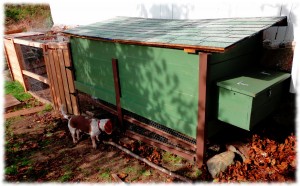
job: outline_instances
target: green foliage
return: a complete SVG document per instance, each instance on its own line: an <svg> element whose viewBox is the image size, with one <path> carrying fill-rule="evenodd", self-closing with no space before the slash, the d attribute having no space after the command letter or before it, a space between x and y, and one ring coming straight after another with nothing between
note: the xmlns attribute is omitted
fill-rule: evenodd
<svg viewBox="0 0 300 186"><path fill-rule="evenodd" d="M46 104L43 110L38 113L41 114L45 114L43 113L48 112L52 110L53 108L51 104Z"/></svg>
<svg viewBox="0 0 300 186"><path fill-rule="evenodd" d="M108 182L111 181L111 175L110 171L111 171L108 167L106 170L99 175L99 179L100 178L104 181Z"/></svg>
<svg viewBox="0 0 300 186"><path fill-rule="evenodd" d="M12 4L6 4L5 7L5 13L6 21L8 20L12 20L16 22L30 17L31 18L39 16L48 17L50 16L50 10L48 5L27 4L20 4L16 5Z"/></svg>
<svg viewBox="0 0 300 186"><path fill-rule="evenodd" d="M179 156L173 154L169 152L164 152L162 155L162 157L163 161L168 162L170 164L178 164L182 162L182 158Z"/></svg>
<svg viewBox="0 0 300 186"><path fill-rule="evenodd" d="M62 176L58 179L62 182L65 182L71 179L73 175L72 171L66 171L63 176Z"/></svg>
<svg viewBox="0 0 300 186"><path fill-rule="evenodd" d="M141 172L141 176L142 175L146 177L151 175L151 170L142 170Z"/></svg>
<svg viewBox="0 0 300 186"><path fill-rule="evenodd" d="M5 174L8 175L16 175L18 173L17 168L17 166L16 165L12 165L10 166L5 168Z"/></svg>
<svg viewBox="0 0 300 186"><path fill-rule="evenodd" d="M20 101L25 101L31 98L32 97L29 93L25 93L23 86L19 82L15 81L10 81L12 82L5 82L5 94L10 94L14 96L14 97Z"/></svg>

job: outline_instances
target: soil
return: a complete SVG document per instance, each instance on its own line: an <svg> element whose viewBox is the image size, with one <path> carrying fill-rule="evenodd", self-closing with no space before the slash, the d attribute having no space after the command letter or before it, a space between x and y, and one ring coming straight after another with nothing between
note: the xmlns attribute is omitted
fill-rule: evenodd
<svg viewBox="0 0 300 186"><path fill-rule="evenodd" d="M112 146L99 142L97 149L93 149L89 136L83 135L78 144L73 144L67 125L67 120L61 118L53 112L32 114L28 116L17 117L6 121L5 170L5 181L10 182L108 182L117 182L113 179L112 174L117 174L124 182L133 183L137 182L142 183L164 183L180 181L173 178L157 170L150 167L144 163L135 159L123 152ZM181 174L189 175L191 179L198 180L197 174L198 170L190 162L183 160L175 164L162 160L161 156L164 152L158 149L136 142L133 143L134 151L148 159ZM119 140L114 139L109 136L101 135L102 139L113 140L120 144Z"/></svg>
<svg viewBox="0 0 300 186"><path fill-rule="evenodd" d="M83 135L81 140L77 144L73 144L67 125L67 120L61 118L58 113L52 111L7 119L5 123L5 164L5 182L68 182L72 183L85 182L91 183L102 182L112 183L117 182L111 175L115 174L125 183L172 183L181 181L161 172L130 156L115 147L98 142L97 149L93 149L91 141L88 135ZM293 115L290 109L294 102L294 98L289 98L274 114L265 120L251 132L244 131L233 127L229 127L209 140L207 144L208 148L205 157L209 158L223 151L230 142L246 143L250 150L248 160L243 163L240 158L236 158L234 164L214 179L210 175L205 165L198 169L193 163L175 155L154 147L133 140L129 143L124 143L124 137L116 131L113 135L101 135L101 140L111 140L156 164L192 180L196 182L275 182L295 182L296 162L296 154L295 150L296 143ZM266 169L273 174L262 174ZM263 162L261 154L268 156Z"/></svg>

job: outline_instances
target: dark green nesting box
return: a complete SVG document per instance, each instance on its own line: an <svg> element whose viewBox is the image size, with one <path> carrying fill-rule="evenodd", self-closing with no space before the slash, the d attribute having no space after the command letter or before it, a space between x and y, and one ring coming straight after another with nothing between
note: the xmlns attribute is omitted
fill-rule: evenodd
<svg viewBox="0 0 300 186"><path fill-rule="evenodd" d="M277 72L268 70L255 70L237 77L223 81L218 82L219 92L218 119L225 122L241 128L247 130L249 130L257 123L273 111L279 103L283 87L283 81L290 77L290 74L285 73L281 72Z"/></svg>

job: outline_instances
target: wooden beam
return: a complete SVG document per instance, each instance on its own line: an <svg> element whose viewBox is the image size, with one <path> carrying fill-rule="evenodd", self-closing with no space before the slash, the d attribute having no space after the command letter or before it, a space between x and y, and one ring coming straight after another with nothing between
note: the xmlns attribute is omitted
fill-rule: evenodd
<svg viewBox="0 0 300 186"><path fill-rule="evenodd" d="M124 120L128 121L129 122L137 125L141 127L156 133L160 135L165 137L174 144L178 144L185 148L186 149L194 151L196 150L196 145L188 142L168 133L158 129L150 125L148 125L144 123L126 115L124 115Z"/></svg>
<svg viewBox="0 0 300 186"><path fill-rule="evenodd" d="M48 80L49 80L49 84L50 92L53 104L53 108L57 107L54 105L57 105L56 100L54 87L54 83L52 75L52 73L50 65L50 61L48 51L48 49L46 45L43 45L42 47L43 51L43 55L46 68Z"/></svg>
<svg viewBox="0 0 300 186"><path fill-rule="evenodd" d="M67 46L64 47L67 49L63 49L63 53L66 70L67 79L69 88L69 91L71 95L71 100L73 112L74 115L79 115L80 113L78 103L79 105L78 97L76 96L77 91L76 91L74 83L75 79L75 74L74 70L70 70L74 68L73 67L71 56L70 44L68 43L63 43Z"/></svg>
<svg viewBox="0 0 300 186"><path fill-rule="evenodd" d="M197 50L192 48L184 48L184 52L194 54L198 51Z"/></svg>
<svg viewBox="0 0 300 186"><path fill-rule="evenodd" d="M117 59L114 59L113 57L112 62L113 73L114 81L115 93L116 99L117 113L118 117L118 121L121 129L124 129L123 122L123 118L121 104L120 97L121 99L121 93L119 77L118 67L118 63Z"/></svg>
<svg viewBox="0 0 300 186"><path fill-rule="evenodd" d="M49 81L48 78L42 76L31 72L26 70L22 70L22 73L25 75L35 79L49 85Z"/></svg>
<svg viewBox="0 0 300 186"><path fill-rule="evenodd" d="M63 49L57 49L60 69L61 71L62 81L65 95L66 105L68 113L69 113L73 114L72 107L71 99L70 95L68 82L66 72L65 64L64 60Z"/></svg>
<svg viewBox="0 0 300 186"><path fill-rule="evenodd" d="M22 39L14 38L14 43L18 44L27 45L25 46L30 46L34 47L41 48L43 47L43 43L32 41Z"/></svg>
<svg viewBox="0 0 300 186"><path fill-rule="evenodd" d="M31 87L28 81L28 78L23 75L22 70L26 69L25 68L25 64L23 56L21 49L21 45L19 44L14 43L14 40L12 40L13 44L15 48L16 55L18 60L20 71L23 81L24 85L24 91L27 92Z"/></svg>
<svg viewBox="0 0 300 186"><path fill-rule="evenodd" d="M59 94L57 95L60 97L60 101L61 101L59 105L58 105L60 109L61 105L67 106L66 105L66 101L65 97L64 86L62 78L62 73L60 67L60 62L58 56L58 49L54 49L52 53L53 54L53 58L55 73L56 74L53 74L57 76L57 82L56 82L58 85Z"/></svg>
<svg viewBox="0 0 300 186"><path fill-rule="evenodd" d="M184 158L190 160L194 160L195 154L191 152L184 150L180 148L169 145L154 139L149 138L143 135L136 133L132 131L126 130L125 135L129 137L146 143L151 145L155 147L161 148L162 149L176 154L183 157Z"/></svg>
<svg viewBox="0 0 300 186"><path fill-rule="evenodd" d="M15 80L12 69L9 57L7 51L5 41L4 43L4 52L7 64L11 77L13 81Z"/></svg>
<svg viewBox="0 0 300 186"><path fill-rule="evenodd" d="M196 154L196 159L198 167L200 168L204 162L205 156L206 136L206 125L205 127L206 121L206 93L207 73L207 68L208 54L206 53L199 53L199 81L198 102L198 123L197 130L196 143L197 147Z"/></svg>

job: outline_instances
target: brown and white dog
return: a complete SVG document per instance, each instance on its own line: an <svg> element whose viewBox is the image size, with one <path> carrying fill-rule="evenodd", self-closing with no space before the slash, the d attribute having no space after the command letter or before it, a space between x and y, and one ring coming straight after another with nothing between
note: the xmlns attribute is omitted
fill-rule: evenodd
<svg viewBox="0 0 300 186"><path fill-rule="evenodd" d="M91 138L92 142L93 148L97 148L95 140L99 141L99 136L101 132L105 132L107 134L111 134L113 129L113 125L110 119L102 119L88 118L80 115L68 116L64 111L63 107L61 107L61 112L64 118L68 119L68 127L72 136L73 140L73 143L77 143L80 138L79 139L80 133L81 132L83 132L89 134ZM77 136L77 141L76 139Z"/></svg>

